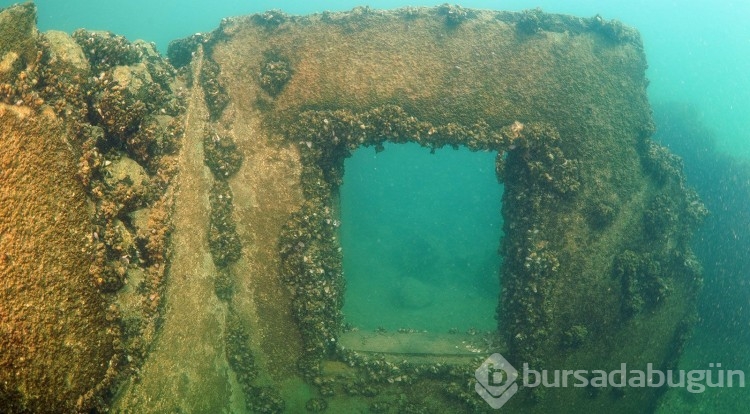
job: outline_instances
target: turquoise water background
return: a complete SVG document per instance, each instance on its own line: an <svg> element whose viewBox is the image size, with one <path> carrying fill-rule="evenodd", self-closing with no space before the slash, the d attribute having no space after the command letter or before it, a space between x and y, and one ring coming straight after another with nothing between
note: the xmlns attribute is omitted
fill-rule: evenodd
<svg viewBox="0 0 750 414"><path fill-rule="evenodd" d="M346 161L344 183L341 188L341 239L347 288L344 309L348 322L359 328L396 330L401 328L445 332L454 329L463 332L469 330L491 331L496 329L495 309L498 301L499 287L498 278L500 262L498 251L502 230L501 205L502 187L497 181L495 173L495 153L442 148L431 154L429 149L412 144L385 144L385 151L378 153L372 148L360 148Z"/></svg>
<svg viewBox="0 0 750 414"><path fill-rule="evenodd" d="M541 7L543 11L619 20L640 30L648 62L649 93L657 126L656 137L684 158L687 177L712 212L696 238L695 249L705 268L705 284L696 334L688 345L680 364L683 369L704 367L710 362L721 362L724 367L749 370L750 360L750 207L750 23L750 1L598 0L528 0L482 1L460 1L463 7L516 10ZM494 321L486 316L495 302L485 298L498 295L488 270L500 264L495 252L500 236L499 198L501 189L492 172L492 154L472 154L445 149L432 156L419 148L404 146L375 155L372 149L359 149L346 163L345 183L342 189L342 234L346 273L368 275L375 268L380 279L349 283L350 294L364 297L380 289L384 298L359 309L349 302L345 308L349 318L369 329L381 324L388 329L423 326L491 329ZM365 2L357 1L176 1L41 0L37 2L39 29L72 31L79 27L112 31L130 38L152 41L164 52L170 40L217 28L222 17L280 9L290 14L348 10L363 3L375 8L440 5L445 1L424 2L394 1ZM734 389L712 389L698 396L671 392L660 412L739 412L750 405L750 392ZM456 286L450 283L451 269L471 269L460 272L465 278L462 303L475 303L474 310L453 308L438 321L425 322L438 295L456 295ZM474 204L448 207L450 200L419 204L408 197L459 195L467 185L460 180L448 182L445 170L461 165L471 168L451 172L452 177L471 178ZM410 203L411 219L384 212L398 203ZM468 230L465 234L445 233L446 220ZM481 315L479 321L467 317L461 327L450 315ZM381 260L369 261L367 252L380 251ZM405 175L428 179L421 182L398 179ZM479 242L469 247L461 242L469 237ZM389 316L398 313L407 319L391 320ZM0 0L0 7L9 6L13 1ZM429 216L438 226L422 220ZM460 221L469 216L481 221ZM427 297L419 296L420 289L427 291ZM406 253L420 253L408 259Z"/></svg>

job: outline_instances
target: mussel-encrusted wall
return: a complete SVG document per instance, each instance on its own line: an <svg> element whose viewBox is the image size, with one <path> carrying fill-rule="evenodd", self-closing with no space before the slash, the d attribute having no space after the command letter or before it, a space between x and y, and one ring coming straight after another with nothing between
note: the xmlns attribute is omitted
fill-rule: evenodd
<svg viewBox="0 0 750 414"><path fill-rule="evenodd" d="M502 295L499 308L499 334L505 338L509 361L552 369L566 366L611 369L624 362L670 367L689 327L701 272L686 243L704 210L684 184L678 162L649 140L652 127L645 91L645 62L638 33L616 22L548 15L535 11L514 14L444 7L383 12L366 8L299 18L275 12L224 21L218 30L202 40L209 47L206 56L220 68L219 79L231 102L216 119L230 130L252 129L253 134L237 144L250 154L263 141L298 152L301 169L297 189L302 194L292 214L283 222L278 243L279 281L290 293L289 331L297 331L302 348L296 356L297 374L316 386L318 397L336 405L342 390L353 388L332 377L325 361L346 359L354 368L356 381L381 389L370 400L371 407L383 407L397 392L410 396L406 403L433 408L429 400L471 409L485 408L483 401L459 385L470 380L474 367L456 367L449 373L435 367L393 366L387 361L374 362L335 345L342 323L341 306L345 283L335 228L337 188L344 178L343 161L355 148L391 142L415 142L428 147L457 146L498 151L497 178L505 183ZM542 412L560 404L594 407L610 406L623 412L652 405L659 391L630 391L627 399L594 396L586 390L526 391L527 395L509 403ZM440 378L448 390L424 391L429 378ZM237 208L250 208L253 202L236 197ZM246 174L264 174L255 161ZM237 179L231 186L238 190L244 185ZM397 384L406 377L407 387Z"/></svg>
<svg viewBox="0 0 750 414"><path fill-rule="evenodd" d="M87 412L107 409L119 384L138 373L161 323L165 274L168 266L170 225L175 159L182 133L184 105L177 95L174 69L150 44L133 42L111 33L78 30L71 36L61 32L39 33L35 27L36 9L32 2L0 10L0 243L0 412Z"/></svg>
<svg viewBox="0 0 750 414"><path fill-rule="evenodd" d="M29 94L7 48L0 78L17 77L3 92L40 121L46 97L54 100L58 114L80 140L71 145L79 161L80 192L91 201L91 224L103 228L90 243L98 249L91 283L107 294L99 302L124 329L106 331L120 339L92 364L112 355L119 363L98 387L121 383L116 396L96 403L131 412L202 411L296 412L329 410L339 412L479 412L492 410L474 391L474 371L491 352L499 351L519 369L526 362L534 369L616 369L619 365L673 367L691 325L701 272L687 242L705 210L684 182L679 161L651 141L652 126L646 94L645 61L638 33L618 22L545 14L538 10L516 13L471 10L447 6L386 11L358 8L348 12L292 17L277 11L224 20L216 31L173 42L168 53L175 72L145 45L136 46L112 35L81 31L73 36L81 57L62 60L80 63L85 82L72 82L73 90L52 89L44 95ZM337 235L337 193L344 177L343 160L362 145L381 148L384 141L498 151L496 177L505 184L503 258L497 334L474 360L447 364L439 358L399 359L353 351L340 344L345 278ZM577 411L644 412L654 407L660 389L536 389L525 389L507 403L508 409L528 412ZM36 397L0 388L0 397L18 404ZM185 109L175 95L180 84L184 86ZM151 214L150 228L139 217ZM179 191L171 186L175 170ZM173 140L182 136L181 151Z"/></svg>

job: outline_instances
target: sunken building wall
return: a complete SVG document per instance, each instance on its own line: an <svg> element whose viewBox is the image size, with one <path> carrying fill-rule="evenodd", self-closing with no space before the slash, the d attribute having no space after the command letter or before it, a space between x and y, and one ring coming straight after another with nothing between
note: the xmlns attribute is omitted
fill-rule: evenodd
<svg viewBox="0 0 750 414"><path fill-rule="evenodd" d="M492 410L475 392L474 372L488 355L500 351L517 369L527 362L533 369L617 369L623 361L631 366L673 368L692 322L701 272L687 242L705 211L685 184L679 160L651 141L652 123L646 93L645 60L638 32L616 21L545 14L537 10L518 13L473 10L449 6L382 11L365 8L295 18L276 11L224 20L216 31L173 42L168 53L172 67L146 46L98 32L77 32L68 43L81 53L57 59L71 63L55 66L53 59L2 66L8 104L18 104L34 122L71 130L68 148L78 165L55 173L80 180L66 185L91 207L78 210L79 227L92 226L108 237L89 241L95 264L76 292L99 289L95 309L109 308L117 329L91 325L116 350L119 374L105 403L125 412L208 411L369 411L478 412ZM366 334L345 330L341 309L346 284L336 226L344 159L360 146L380 147L386 142L497 151L496 178L504 184L501 287L497 314L498 332L470 338L436 335L417 353L381 352L362 346ZM559 389L522 389L507 405L526 412L548 412L561 406L626 413L654 408L660 389ZM20 71L87 79L71 88L40 91L22 82ZM21 405L37 397L20 384L36 379L32 371L9 380L0 397ZM477 352L438 353L438 345L467 340ZM13 44L2 38L3 61L22 62ZM79 363L99 367L116 351L105 350ZM2 125L33 126L12 121L18 110L3 112ZM404 332L368 337L370 342L392 342ZM70 39L37 34L41 55L52 49L43 39ZM27 348L11 342L0 361ZM2 225L26 230L24 222L7 219ZM27 168L41 168L45 159L30 158ZM41 239L50 251L58 242L53 238ZM71 261L90 258L70 250ZM21 323L8 319L10 330L21 329ZM20 185L13 187L33 193L37 187ZM59 370L61 361L49 360L48 367ZM44 398L66 400L63 393ZM42 114L54 110L59 120Z"/></svg>

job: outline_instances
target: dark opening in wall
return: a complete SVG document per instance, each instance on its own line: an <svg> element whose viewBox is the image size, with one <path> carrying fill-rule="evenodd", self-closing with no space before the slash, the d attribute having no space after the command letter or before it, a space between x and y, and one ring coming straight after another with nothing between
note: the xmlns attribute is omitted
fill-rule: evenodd
<svg viewBox="0 0 750 414"><path fill-rule="evenodd" d="M346 283L344 310L346 322L364 331L384 328L389 331L405 328L440 333L456 330L493 331L498 326L495 317L500 287L499 274L501 260L498 251L502 230L501 199L503 190L495 175L495 152L472 152L467 149L440 149L431 154L430 150L413 143L385 145L385 151L377 153L370 148L359 148L346 160L344 180L340 190L341 220L340 234Z"/></svg>

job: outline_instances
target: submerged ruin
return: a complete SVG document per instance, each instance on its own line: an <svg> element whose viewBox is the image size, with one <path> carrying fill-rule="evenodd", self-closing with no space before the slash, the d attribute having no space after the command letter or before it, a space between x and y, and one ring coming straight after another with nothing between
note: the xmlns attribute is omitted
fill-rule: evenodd
<svg viewBox="0 0 750 414"><path fill-rule="evenodd" d="M549 14L537 10L515 13L446 6L385 11L364 8L298 17L275 11L223 20L217 30L173 42L164 58L151 45L105 32L37 32L33 3L0 10L0 390L0 405L12 412L86 412L111 409L120 412L492 412L492 408L475 391L475 372L492 353L500 353L518 369L525 363L535 369L618 369L623 362L636 369L675 367L693 320L702 271L688 244L706 209L684 182L680 160L650 140L653 128L646 92L646 62L638 32L616 21ZM346 283L337 228L344 159L359 147L381 148L387 142L496 151L496 180L504 185L501 289L495 332L364 331L343 323L342 307ZM541 413L559 410L627 413L652 411L665 388L526 388L507 402L507 409Z"/></svg>

